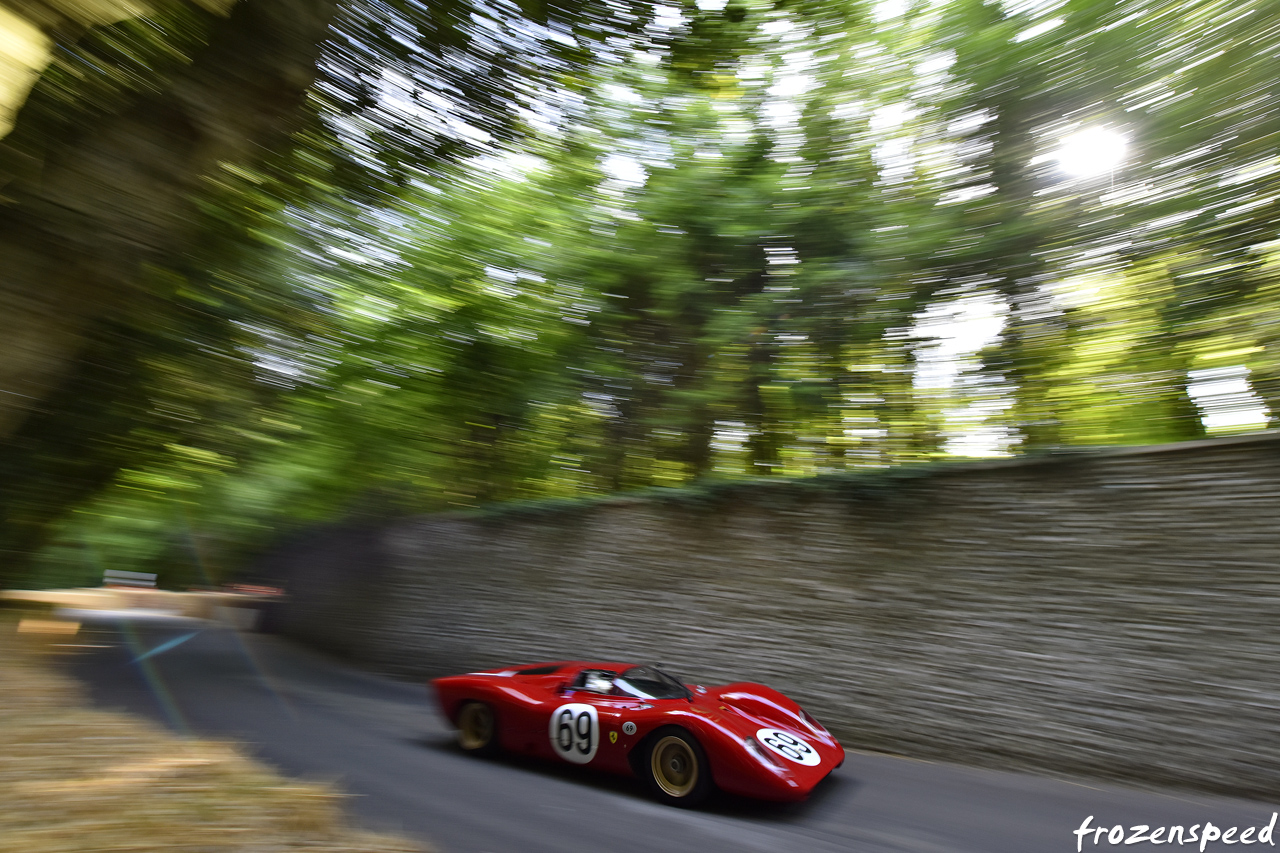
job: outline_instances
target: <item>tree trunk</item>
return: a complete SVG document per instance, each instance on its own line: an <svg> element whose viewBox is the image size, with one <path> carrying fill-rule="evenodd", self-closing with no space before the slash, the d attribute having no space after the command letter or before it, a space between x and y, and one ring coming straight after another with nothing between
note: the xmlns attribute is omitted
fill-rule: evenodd
<svg viewBox="0 0 1280 853"><path fill-rule="evenodd" d="M192 62L158 91L141 96L128 107L65 139L37 139L25 148L41 152L24 174L4 184L0 201L0 442L10 437L32 410L49 397L77 361L89 323L127 309L146 294L137 279L142 265L172 266L171 260L182 258L195 235L197 218L193 198L221 163L251 164L287 140L315 71L317 60L338 0L243 0L212 27L210 40ZM22 114L5 145L11 154L24 138Z"/></svg>

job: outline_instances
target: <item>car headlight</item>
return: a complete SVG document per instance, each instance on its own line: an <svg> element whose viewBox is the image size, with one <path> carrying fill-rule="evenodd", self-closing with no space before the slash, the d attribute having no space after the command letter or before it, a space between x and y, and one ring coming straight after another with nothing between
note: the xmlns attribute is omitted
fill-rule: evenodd
<svg viewBox="0 0 1280 853"><path fill-rule="evenodd" d="M806 711L802 709L801 712L803 718L814 730L823 735L829 735L829 733L824 726Z"/></svg>
<svg viewBox="0 0 1280 853"><path fill-rule="evenodd" d="M763 748L755 738L751 737L747 737L744 741L747 750L762 763L779 769L783 766L780 761L767 750Z"/></svg>

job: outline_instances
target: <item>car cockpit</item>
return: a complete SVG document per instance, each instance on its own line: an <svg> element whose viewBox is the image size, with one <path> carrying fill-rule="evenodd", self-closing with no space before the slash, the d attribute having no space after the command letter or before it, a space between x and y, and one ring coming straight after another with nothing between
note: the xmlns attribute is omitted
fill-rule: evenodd
<svg viewBox="0 0 1280 853"><path fill-rule="evenodd" d="M592 669L587 669L581 671L570 685L568 689L607 695L613 694L614 681L618 676L617 672L608 670Z"/></svg>
<svg viewBox="0 0 1280 853"><path fill-rule="evenodd" d="M593 693L601 695L646 700L680 698L691 698L692 694L681 682L655 667L644 666L631 668L620 675L617 671L598 669L583 669L569 686L569 690Z"/></svg>

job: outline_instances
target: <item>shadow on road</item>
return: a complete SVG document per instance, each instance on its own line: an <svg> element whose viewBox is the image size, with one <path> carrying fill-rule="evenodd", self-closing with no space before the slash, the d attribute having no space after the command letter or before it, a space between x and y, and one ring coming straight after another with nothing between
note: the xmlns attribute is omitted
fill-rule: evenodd
<svg viewBox="0 0 1280 853"><path fill-rule="evenodd" d="M509 753L492 757L467 755L450 735L432 733L408 741L414 746L434 753L465 757L469 760L491 763L537 776L543 776L655 804L641 779ZM697 811L751 822L786 823L809 821L820 817L825 810L842 807L860 786L859 781L835 773L819 785L807 799L801 802L783 803L755 800L717 790Z"/></svg>
<svg viewBox="0 0 1280 853"><path fill-rule="evenodd" d="M848 802L861 785L857 780L834 773L817 786L806 800L799 802L783 803L755 800L717 792L701 810L717 815L756 822L785 823L797 823L820 819L825 812L847 806Z"/></svg>

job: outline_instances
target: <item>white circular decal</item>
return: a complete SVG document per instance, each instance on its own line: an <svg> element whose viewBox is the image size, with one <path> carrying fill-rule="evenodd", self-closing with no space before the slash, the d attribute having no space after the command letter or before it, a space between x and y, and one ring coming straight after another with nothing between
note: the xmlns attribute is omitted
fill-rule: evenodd
<svg viewBox="0 0 1280 853"><path fill-rule="evenodd" d="M759 730L756 735L757 740L772 751L802 765L811 766L819 764L821 759L817 752L806 742L797 736L775 729L764 728Z"/></svg>
<svg viewBox="0 0 1280 853"><path fill-rule="evenodd" d="M591 761L596 753L599 741L599 725L596 707L580 703L570 703L559 706L551 716L549 727L549 737L553 750L562 758L572 763L585 764Z"/></svg>
<svg viewBox="0 0 1280 853"><path fill-rule="evenodd" d="M632 735L636 733L637 727L634 722L628 721L623 724L622 731L625 735Z"/></svg>

